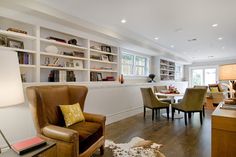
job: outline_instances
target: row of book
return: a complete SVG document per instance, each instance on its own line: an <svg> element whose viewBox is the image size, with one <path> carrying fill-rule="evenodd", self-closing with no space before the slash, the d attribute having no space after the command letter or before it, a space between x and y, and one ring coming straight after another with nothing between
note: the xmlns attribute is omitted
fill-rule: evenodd
<svg viewBox="0 0 236 157"><path fill-rule="evenodd" d="M49 75L48 77L48 81L51 82L74 82L76 81L76 77L75 76L74 71L57 70L56 70L52 70Z"/></svg>
<svg viewBox="0 0 236 157"><path fill-rule="evenodd" d="M32 56L33 58L32 54L31 54L24 52L18 52L18 56L19 64L28 64L32 65L34 63L32 62L33 60Z"/></svg>

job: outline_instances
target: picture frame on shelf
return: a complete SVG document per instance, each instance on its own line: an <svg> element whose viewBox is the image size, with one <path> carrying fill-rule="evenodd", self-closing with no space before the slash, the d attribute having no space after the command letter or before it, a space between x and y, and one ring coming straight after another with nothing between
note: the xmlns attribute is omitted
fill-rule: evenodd
<svg viewBox="0 0 236 157"><path fill-rule="evenodd" d="M102 61L106 61L109 62L108 56L106 55L101 55L101 59Z"/></svg>
<svg viewBox="0 0 236 157"><path fill-rule="evenodd" d="M112 55L108 55L108 60L111 62L113 62L113 56Z"/></svg>
<svg viewBox="0 0 236 157"><path fill-rule="evenodd" d="M97 73L97 81L102 81L102 73Z"/></svg>
<svg viewBox="0 0 236 157"><path fill-rule="evenodd" d="M7 45L7 37L3 35L0 34L0 46L2 46L6 47Z"/></svg>
<svg viewBox="0 0 236 157"><path fill-rule="evenodd" d="M7 46L10 47L15 48L24 49L24 43L25 42L16 40L8 38L7 39Z"/></svg>
<svg viewBox="0 0 236 157"><path fill-rule="evenodd" d="M105 51L106 53L107 47L107 46L102 45L101 47L101 51Z"/></svg>
<svg viewBox="0 0 236 157"><path fill-rule="evenodd" d="M74 62L70 61L66 61L64 64L65 67L74 67Z"/></svg>
<svg viewBox="0 0 236 157"><path fill-rule="evenodd" d="M111 47L110 46L106 46L106 52L111 52Z"/></svg>
<svg viewBox="0 0 236 157"><path fill-rule="evenodd" d="M83 69L83 61L81 60L73 60L74 67L76 68Z"/></svg>

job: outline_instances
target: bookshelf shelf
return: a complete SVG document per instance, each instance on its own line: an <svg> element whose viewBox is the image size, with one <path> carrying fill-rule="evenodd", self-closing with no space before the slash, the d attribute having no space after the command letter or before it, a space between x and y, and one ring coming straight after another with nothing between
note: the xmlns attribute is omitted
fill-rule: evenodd
<svg viewBox="0 0 236 157"><path fill-rule="evenodd" d="M95 72L104 72L117 73L118 71L113 70L109 70L99 69L90 69L90 71Z"/></svg>
<svg viewBox="0 0 236 157"><path fill-rule="evenodd" d="M7 47L0 46L0 49L13 51L24 52L33 53L34 54L38 52L36 51L24 49L15 48Z"/></svg>
<svg viewBox="0 0 236 157"><path fill-rule="evenodd" d="M54 44L59 46L72 48L82 50L87 50L87 48L86 47L82 47L69 44L60 42L53 40L46 39L42 38L40 38L40 41L49 43Z"/></svg>
<svg viewBox="0 0 236 157"><path fill-rule="evenodd" d="M19 68L36 68L36 65L23 64L18 65L21 67Z"/></svg>
<svg viewBox="0 0 236 157"><path fill-rule="evenodd" d="M36 40L36 37L34 36L28 35L26 34L13 32L4 30L0 30L0 34L5 35L11 37L23 38L24 39Z"/></svg>
<svg viewBox="0 0 236 157"><path fill-rule="evenodd" d="M110 55L117 56L117 54L103 51L97 50L90 48L90 51L93 52L104 54Z"/></svg>
<svg viewBox="0 0 236 157"><path fill-rule="evenodd" d="M51 53L45 52L40 52L40 55L49 56L59 57L68 59L81 60L89 60L86 58L79 57L69 56L63 55Z"/></svg>
<svg viewBox="0 0 236 157"><path fill-rule="evenodd" d="M88 69L80 69L72 67L61 67L47 66L40 66L40 68L45 69L54 69L63 70L67 70L80 71L88 71Z"/></svg>
<svg viewBox="0 0 236 157"><path fill-rule="evenodd" d="M112 62L104 61L100 60L90 59L90 61L95 62L103 63L108 64L118 64L116 62Z"/></svg>

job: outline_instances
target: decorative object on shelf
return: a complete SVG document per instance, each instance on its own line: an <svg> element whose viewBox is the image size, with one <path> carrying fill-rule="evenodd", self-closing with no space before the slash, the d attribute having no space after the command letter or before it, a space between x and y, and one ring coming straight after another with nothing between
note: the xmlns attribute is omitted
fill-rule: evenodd
<svg viewBox="0 0 236 157"><path fill-rule="evenodd" d="M70 39L68 42L68 44L75 45L77 45L77 40L75 39Z"/></svg>
<svg viewBox="0 0 236 157"><path fill-rule="evenodd" d="M115 81L115 80L114 76L108 76L104 79L102 80L104 81Z"/></svg>
<svg viewBox="0 0 236 157"><path fill-rule="evenodd" d="M76 77L75 76L74 71L66 71L67 79L66 78L67 82L75 82L76 81Z"/></svg>
<svg viewBox="0 0 236 157"><path fill-rule="evenodd" d="M22 82L27 82L26 76L25 72L24 74L21 74L21 78Z"/></svg>
<svg viewBox="0 0 236 157"><path fill-rule="evenodd" d="M74 65L73 61L66 61L65 65L63 66L68 67L74 67Z"/></svg>
<svg viewBox="0 0 236 157"><path fill-rule="evenodd" d="M79 57L83 58L84 56L84 52L74 51L73 52L73 56L75 57Z"/></svg>
<svg viewBox="0 0 236 157"><path fill-rule="evenodd" d="M111 62L113 62L113 55L108 55L108 60Z"/></svg>
<svg viewBox="0 0 236 157"><path fill-rule="evenodd" d="M100 56L92 55L90 57L91 59L100 60L101 60L101 57Z"/></svg>
<svg viewBox="0 0 236 157"><path fill-rule="evenodd" d="M92 49L101 51L101 47L97 46L91 46L90 48Z"/></svg>
<svg viewBox="0 0 236 157"><path fill-rule="evenodd" d="M63 55L70 56L74 56L74 53L72 52L63 52Z"/></svg>
<svg viewBox="0 0 236 157"><path fill-rule="evenodd" d="M97 73L97 81L102 81L103 80L102 77L102 73Z"/></svg>
<svg viewBox="0 0 236 157"><path fill-rule="evenodd" d="M19 29L13 28L8 28L7 31L10 31L18 33L27 34L27 32Z"/></svg>
<svg viewBox="0 0 236 157"><path fill-rule="evenodd" d="M122 73L119 77L119 81L122 85L124 82L124 77Z"/></svg>
<svg viewBox="0 0 236 157"><path fill-rule="evenodd" d="M25 42L16 40L8 38L7 39L7 46L10 47L15 48L24 49L24 43Z"/></svg>
<svg viewBox="0 0 236 157"><path fill-rule="evenodd" d="M50 58L49 57L45 57L44 60L44 65L49 65L50 63Z"/></svg>
<svg viewBox="0 0 236 157"><path fill-rule="evenodd" d="M50 37L52 36L48 37L45 39L57 41L58 42L67 43L66 40L55 37Z"/></svg>
<svg viewBox="0 0 236 157"><path fill-rule="evenodd" d="M102 45L101 48L101 50L107 52L111 52L111 47L109 46Z"/></svg>
<svg viewBox="0 0 236 157"><path fill-rule="evenodd" d="M90 81L97 81L97 72L90 72Z"/></svg>
<svg viewBox="0 0 236 157"><path fill-rule="evenodd" d="M7 45L7 37L3 35L0 34L0 46L2 46L6 47Z"/></svg>
<svg viewBox="0 0 236 157"><path fill-rule="evenodd" d="M148 81L149 83L156 82L154 79L155 78L155 74L149 74L149 76L150 80Z"/></svg>
<svg viewBox="0 0 236 157"><path fill-rule="evenodd" d="M73 60L74 67L79 69L83 69L83 61L81 60Z"/></svg>
<svg viewBox="0 0 236 157"><path fill-rule="evenodd" d="M45 50L45 51L49 53L53 53L57 54L59 52L58 48L54 45L50 45L46 47Z"/></svg>
<svg viewBox="0 0 236 157"><path fill-rule="evenodd" d="M236 68L236 64L228 64L226 65L221 65L220 68L220 73L219 77L220 76L219 80L224 81L229 81L231 86L230 92L231 91L232 93L234 89L234 98L229 99L232 100L230 104L234 103L235 105L236 103L236 74L235 70ZM227 102L228 101L224 102L227 103Z"/></svg>
<svg viewBox="0 0 236 157"><path fill-rule="evenodd" d="M101 59L102 61L106 61L109 62L108 57L107 55L101 55Z"/></svg>
<svg viewBox="0 0 236 157"><path fill-rule="evenodd" d="M18 62L17 53L13 51L5 51L1 50L0 53L0 73L2 74L0 78L0 108L9 106L16 105L24 103L24 96L20 74L19 64ZM9 143L4 135L0 129L0 134L1 134L8 145L11 149L11 147ZM1 153L1 148L0 151Z"/></svg>

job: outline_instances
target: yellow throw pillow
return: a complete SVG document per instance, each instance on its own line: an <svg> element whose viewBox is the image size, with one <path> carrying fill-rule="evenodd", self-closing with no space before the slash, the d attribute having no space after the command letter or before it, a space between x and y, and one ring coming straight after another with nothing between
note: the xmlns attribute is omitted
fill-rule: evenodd
<svg viewBox="0 0 236 157"><path fill-rule="evenodd" d="M211 87L210 90L213 94L214 93L219 92L219 91L218 87Z"/></svg>
<svg viewBox="0 0 236 157"><path fill-rule="evenodd" d="M83 114L79 103L75 103L77 104L69 105L59 105L61 110L64 117L64 122L65 120L66 127L70 127L69 126L74 124L78 122L85 121L84 115Z"/></svg>

